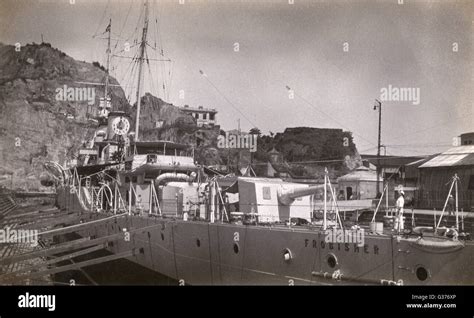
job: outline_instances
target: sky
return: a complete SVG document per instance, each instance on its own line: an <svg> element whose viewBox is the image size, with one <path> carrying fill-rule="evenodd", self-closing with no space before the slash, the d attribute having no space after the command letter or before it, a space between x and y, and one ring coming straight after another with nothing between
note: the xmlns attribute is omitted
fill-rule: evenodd
<svg viewBox="0 0 474 318"><path fill-rule="evenodd" d="M264 134L282 132L285 128L301 126L325 128L340 128L352 132L358 150L362 153L376 153L379 111L373 109L377 99L382 101L382 153L393 155L420 155L441 152L453 146L453 138L463 133L474 131L473 56L474 1L425 1L403 0L369 1L232 0L226 1L186 0L150 1L147 51L151 61L145 72L144 90L176 105L202 106L218 110L217 121L225 130L236 129L239 121L243 131L257 126ZM112 18L112 49L114 56L111 63L111 74L118 79L133 102L137 79L137 69L130 66L131 59L137 48L135 40L140 39L144 13L143 0L3 0L0 4L0 41L7 44L41 42L41 38L78 60L98 61L105 66L106 53L105 29ZM392 92L382 99L383 89ZM397 98L396 91L408 93ZM131 51L124 51L128 42Z"/></svg>

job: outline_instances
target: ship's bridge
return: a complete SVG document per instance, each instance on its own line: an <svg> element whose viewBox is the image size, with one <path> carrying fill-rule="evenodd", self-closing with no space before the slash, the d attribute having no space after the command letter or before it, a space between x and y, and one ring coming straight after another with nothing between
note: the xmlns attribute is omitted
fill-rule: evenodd
<svg viewBox="0 0 474 318"><path fill-rule="evenodd" d="M126 170L146 169L147 170L197 170L197 167L194 162L194 149L191 148L185 145L167 141L140 141L136 142L132 142L130 146L125 160L126 164L125 163Z"/></svg>

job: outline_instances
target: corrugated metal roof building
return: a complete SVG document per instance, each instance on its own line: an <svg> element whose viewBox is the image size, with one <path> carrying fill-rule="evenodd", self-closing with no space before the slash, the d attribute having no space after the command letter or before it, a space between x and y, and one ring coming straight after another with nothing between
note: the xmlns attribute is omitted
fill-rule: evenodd
<svg viewBox="0 0 474 318"><path fill-rule="evenodd" d="M449 191L450 185L453 177L456 173L460 179L458 183L459 207L467 211L474 211L474 145L469 145L455 147L432 158L419 166L420 171L419 182L418 202L417 206L423 208L438 209L442 209Z"/></svg>

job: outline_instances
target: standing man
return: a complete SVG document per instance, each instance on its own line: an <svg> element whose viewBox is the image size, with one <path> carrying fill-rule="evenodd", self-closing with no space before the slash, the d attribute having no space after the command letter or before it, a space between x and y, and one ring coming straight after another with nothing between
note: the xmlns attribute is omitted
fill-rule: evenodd
<svg viewBox="0 0 474 318"><path fill-rule="evenodd" d="M404 196L405 194L403 190L402 191L401 189L400 194L396 202L397 216L396 225L396 229L398 233L404 230L403 213L404 205L405 201Z"/></svg>
<svg viewBox="0 0 474 318"><path fill-rule="evenodd" d="M448 202L448 216L454 215L455 201L453 195L449 195Z"/></svg>
<svg viewBox="0 0 474 318"><path fill-rule="evenodd" d="M136 200L135 213L139 215L140 214L143 212L142 200L141 193Z"/></svg>
<svg viewBox="0 0 474 318"><path fill-rule="evenodd" d="M443 223L446 228L448 226L448 222L451 215L454 215L455 204L455 200L453 196L453 195L450 194L448 198L447 206L447 210L448 214L444 217L443 218Z"/></svg>

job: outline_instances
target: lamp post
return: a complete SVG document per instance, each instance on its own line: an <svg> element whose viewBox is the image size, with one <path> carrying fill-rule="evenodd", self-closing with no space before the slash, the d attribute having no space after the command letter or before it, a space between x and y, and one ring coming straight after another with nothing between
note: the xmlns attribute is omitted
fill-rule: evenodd
<svg viewBox="0 0 474 318"><path fill-rule="evenodd" d="M385 184L384 169L381 168L380 171L381 176L382 174L382 192L384 188L385 190ZM379 145L381 146L379 147L384 149L384 157L386 157L386 146L384 145ZM378 195L378 192L377 193Z"/></svg>
<svg viewBox="0 0 474 318"><path fill-rule="evenodd" d="M377 176L376 191L377 195L379 194L380 190L380 158L381 138L381 116L382 104L379 100L375 99L376 103L373 108L374 110L378 109L379 113L378 130L378 136L377 157Z"/></svg>

